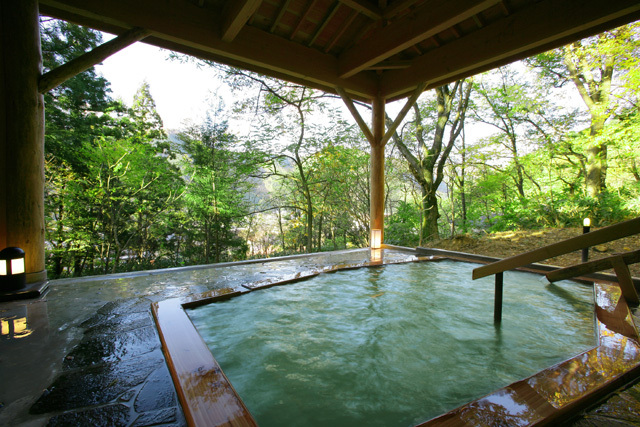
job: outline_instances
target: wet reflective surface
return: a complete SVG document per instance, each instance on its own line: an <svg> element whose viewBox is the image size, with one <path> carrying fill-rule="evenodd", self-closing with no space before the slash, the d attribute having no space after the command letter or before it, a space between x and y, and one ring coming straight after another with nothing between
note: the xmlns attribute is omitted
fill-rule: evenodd
<svg viewBox="0 0 640 427"><path fill-rule="evenodd" d="M437 262L408 263L335 272L285 286L256 291L228 300L189 310L189 315L227 376L261 426L279 426L291 419L304 426L353 425L406 426L430 418L577 354L596 345L593 327L593 293L591 288L574 282L562 283L549 290L536 274L512 272L505 274L506 292L503 325L497 329L493 323L493 280L488 278L471 282L471 272L478 264L444 260Z"/></svg>
<svg viewBox="0 0 640 427"><path fill-rule="evenodd" d="M278 279L325 269L341 264L359 264L369 262L370 250L364 249L249 263L241 263L52 281L48 292L43 298L11 302L0 302L0 331L6 332L0 339L0 425L28 427L50 425L184 426L186 422L162 352L150 309L151 303L177 298L187 303L192 295L228 287L238 291L248 291L243 285L258 283L267 286ZM611 425L612 420L633 424L640 424L640 385L620 391L596 409L586 412L576 425L580 426ZM629 318L627 314L617 327L601 329L604 339L619 342L626 337L628 343L609 355L623 354L625 366L633 363L637 349L634 339L628 337ZM384 249L379 263L416 259L413 252ZM545 402L539 391L525 393L523 384L512 405L522 405L521 401ZM600 308L609 313L616 313L617 298L602 295L614 302ZM515 420L524 420L523 411L513 406L509 415ZM496 406L506 396L486 401ZM602 323L613 324L616 316ZM513 390L502 395L515 396ZM474 425L488 425L481 421Z"/></svg>
<svg viewBox="0 0 640 427"><path fill-rule="evenodd" d="M246 290L242 285L249 283L269 283L285 276L322 269L347 262L359 263L369 261L369 249L336 252L246 263L235 263L50 281L48 293L38 299L0 303L0 422L1 426L38 425L153 425L182 426L185 422L160 346L160 342L150 311L151 303L178 297L187 299L191 295L228 287ZM384 255L391 260L415 257L413 253L390 250Z"/></svg>
<svg viewBox="0 0 640 427"><path fill-rule="evenodd" d="M597 325L599 336L599 346L562 363L546 369L525 380L517 382L488 396L463 406L449 413L423 424L425 426L448 425L527 425L552 419L560 419L593 403L596 398L614 390L637 376L640 365L640 346L637 333L630 312L618 286L614 284L604 283L596 283L594 287L595 294ZM590 425L613 425L615 419L610 419L603 424L595 423ZM584 418L577 423L585 422Z"/></svg>

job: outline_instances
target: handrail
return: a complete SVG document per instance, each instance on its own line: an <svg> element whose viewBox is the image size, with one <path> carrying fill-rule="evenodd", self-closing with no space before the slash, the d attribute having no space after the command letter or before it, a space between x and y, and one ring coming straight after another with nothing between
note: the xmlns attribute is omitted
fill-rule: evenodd
<svg viewBox="0 0 640 427"><path fill-rule="evenodd" d="M549 282L554 282L580 276L613 268L613 262L619 258L627 265L634 264L640 262L640 250L636 250L591 261L555 270L546 273L546 277Z"/></svg>
<svg viewBox="0 0 640 427"><path fill-rule="evenodd" d="M605 243L632 235L636 234L640 234L640 217L595 230L585 234L514 256L486 265L477 268L473 270L472 279L477 279L521 267L530 264L585 248Z"/></svg>

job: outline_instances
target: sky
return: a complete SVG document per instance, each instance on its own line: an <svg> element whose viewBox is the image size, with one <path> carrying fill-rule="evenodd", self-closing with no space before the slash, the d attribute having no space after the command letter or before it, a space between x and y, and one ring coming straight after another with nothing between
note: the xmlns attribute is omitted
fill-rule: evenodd
<svg viewBox="0 0 640 427"><path fill-rule="evenodd" d="M148 82L158 111L168 132L184 129L185 121L190 120L194 123L200 122L212 105L217 105L217 98L222 97L227 107L231 107L234 96L215 70L208 67L199 67L193 62L183 62L169 59L170 51L139 42L120 51L108 58L95 68L111 83L112 97L123 100L126 105L131 106L136 92L144 81ZM496 130L486 126L469 124L467 134L472 140L492 134ZM247 126L233 120L229 121L231 131L237 134L245 134ZM404 104L404 100L388 105L387 111L393 118ZM351 122L355 123L345 108L343 108L343 118ZM103 33L104 41L111 39L112 35ZM365 120L369 121L366 113L361 111ZM576 100L569 100L569 104L574 104ZM337 101L336 105L342 107L342 103Z"/></svg>
<svg viewBox="0 0 640 427"><path fill-rule="evenodd" d="M126 105L131 106L136 92L144 81L148 82L158 111L167 130L173 130L181 128L184 121L190 119L195 122L203 117L210 104L210 100L217 95L228 95L229 91L211 68L199 68L193 63L182 63L176 60L168 60L170 52L144 43L136 43L107 58L101 65L96 66L96 70L106 78L111 84L113 98L122 99ZM105 34L104 41L113 37Z"/></svg>
<svg viewBox="0 0 640 427"><path fill-rule="evenodd" d="M195 124L204 117L204 113L216 103L216 97L223 97L227 107L231 107L234 97L228 87L212 68L198 67L194 62L184 62L169 59L170 51L146 44L138 42L120 51L108 58L101 64L96 66L97 72L103 75L111 84L113 98L122 100L126 105L131 106L136 92L144 81L148 82L158 112L163 120L165 130L169 131L182 129L185 120L192 120ZM387 110L394 117L404 103L396 102L388 105ZM355 122L344 107L343 116L349 121ZM112 39L113 35L103 33L104 41ZM230 127L233 132L234 123L231 119ZM368 122L368 118L364 114L363 118ZM342 107L341 102L336 103Z"/></svg>

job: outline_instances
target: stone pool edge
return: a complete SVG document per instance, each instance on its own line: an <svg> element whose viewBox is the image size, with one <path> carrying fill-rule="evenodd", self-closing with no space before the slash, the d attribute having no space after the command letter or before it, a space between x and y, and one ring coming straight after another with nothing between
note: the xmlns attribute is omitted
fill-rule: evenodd
<svg viewBox="0 0 640 427"><path fill-rule="evenodd" d="M595 316L599 345L572 358L543 370L523 380L516 382L423 423L419 426L478 426L505 422L516 425L542 425L568 417L589 406L605 395L625 384L640 373L640 345L637 332L628 307L616 283L588 278L580 278L594 284ZM193 426L234 425L253 426L257 424L218 364L186 313L185 309L230 298L258 289L287 284L310 278L326 272L399 263L395 261L376 260L331 266L324 269L300 272L275 282L255 282L242 286L241 290L228 288L185 297L166 300L152 304L152 312L160 337L163 352L188 424ZM461 253L444 253L429 255L411 250L416 254L416 259L401 262L437 261L445 259L485 263L494 259ZM533 265L521 270L540 272L554 267ZM557 378L568 379L566 383Z"/></svg>

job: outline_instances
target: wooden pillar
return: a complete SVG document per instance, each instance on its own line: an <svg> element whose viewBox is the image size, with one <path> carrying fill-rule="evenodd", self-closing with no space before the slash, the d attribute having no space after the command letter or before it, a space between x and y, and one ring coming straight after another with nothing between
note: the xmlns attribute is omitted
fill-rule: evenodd
<svg viewBox="0 0 640 427"><path fill-rule="evenodd" d="M382 230L382 241L384 241L384 199L385 201L384 149L385 145L383 140L385 132L385 100L379 97L373 100L372 124L372 131L373 137L371 143L370 178L370 230L377 229Z"/></svg>
<svg viewBox="0 0 640 427"><path fill-rule="evenodd" d="M24 249L28 284L46 280L45 260L44 193L44 100L38 89L38 81L42 71L42 61L40 45L38 0L1 0L0 5L0 232L0 249L9 246L16 246Z"/></svg>

